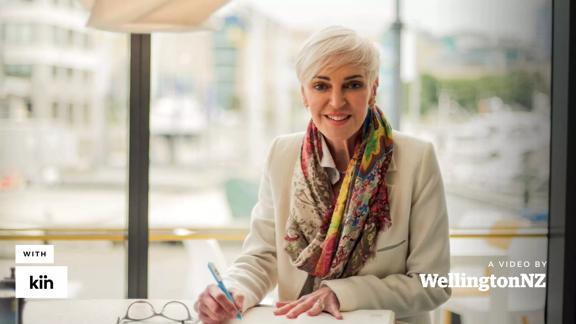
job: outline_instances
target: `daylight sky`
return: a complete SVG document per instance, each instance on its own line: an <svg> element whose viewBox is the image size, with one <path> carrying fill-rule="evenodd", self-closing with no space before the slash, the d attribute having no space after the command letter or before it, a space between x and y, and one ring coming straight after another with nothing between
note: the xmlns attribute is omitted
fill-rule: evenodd
<svg viewBox="0 0 576 324"><path fill-rule="evenodd" d="M479 32L493 36L518 38L527 41L535 35L537 17L542 8L552 0L404 0L401 7L403 19L408 28L423 29L436 34L444 34L459 31ZM369 34L378 34L392 21L394 4L393 0L232 0L228 6L249 3L260 11L289 27L316 30L328 25L337 24L347 26Z"/></svg>

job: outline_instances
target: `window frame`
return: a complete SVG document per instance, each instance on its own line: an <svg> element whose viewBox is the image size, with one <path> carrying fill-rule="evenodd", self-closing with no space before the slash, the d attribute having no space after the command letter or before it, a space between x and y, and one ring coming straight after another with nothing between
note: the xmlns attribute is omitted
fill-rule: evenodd
<svg viewBox="0 0 576 324"><path fill-rule="evenodd" d="M576 277L572 274L576 273L576 250L572 247L576 246L576 219L567 216L576 214L576 203L574 199L576 190L576 171L572 166L576 161L576 131L567 126L576 124L576 114L574 110L576 103L576 60L571 58L576 57L576 10L576 6L571 6L570 0L554 0L552 19L553 28L552 43L552 95L550 172L548 242L547 290L545 313L546 323L576 323Z"/></svg>
<svg viewBox="0 0 576 324"><path fill-rule="evenodd" d="M130 81L129 90L130 94L129 113L129 140L128 185L128 236L127 267L128 298L147 298L149 229L148 214L149 184L149 153L150 123L150 76L151 38L150 34L130 34Z"/></svg>

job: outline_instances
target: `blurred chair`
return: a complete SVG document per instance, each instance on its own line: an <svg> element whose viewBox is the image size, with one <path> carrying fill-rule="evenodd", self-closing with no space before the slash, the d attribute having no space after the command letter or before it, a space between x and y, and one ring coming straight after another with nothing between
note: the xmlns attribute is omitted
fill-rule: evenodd
<svg viewBox="0 0 576 324"><path fill-rule="evenodd" d="M249 218L252 210L257 202L258 196L258 184L253 181L237 178L229 178L224 184L225 193L229 207L234 218Z"/></svg>
<svg viewBox="0 0 576 324"><path fill-rule="evenodd" d="M200 293L210 284L214 284L215 280L210 273L207 266L209 262L213 262L219 271L222 273L227 269L227 263L225 257L217 240L213 239L207 240L186 240L183 242L188 256L188 266L186 288L186 297L195 300Z"/></svg>
<svg viewBox="0 0 576 324"><path fill-rule="evenodd" d="M215 283L207 267L208 262L213 262L222 274L226 271L228 264L218 241L213 239L207 240L187 240L183 242L188 256L188 267L186 289L186 297L194 299L210 284ZM258 187L257 183L247 180L236 178L232 178L223 183L227 201L232 215L235 219L249 218L252 210L257 201Z"/></svg>
<svg viewBox="0 0 576 324"><path fill-rule="evenodd" d="M479 291L477 288L453 288L452 293L452 297L436 311L435 316L436 320L435 323L450 323L450 319L451 313L460 315L461 320L461 324L482 324L487 322L493 324L499 324L510 323L506 321L506 312L508 300L506 291L502 288L492 288L486 292ZM460 255L451 257L452 273L466 273L467 277L476 276L489 276L493 273L496 276L506 276L506 270L496 266L493 268L486 268L490 261L496 264L500 261L506 261L507 257L503 255ZM469 271L473 269L478 271ZM489 269L495 269L491 272Z"/></svg>

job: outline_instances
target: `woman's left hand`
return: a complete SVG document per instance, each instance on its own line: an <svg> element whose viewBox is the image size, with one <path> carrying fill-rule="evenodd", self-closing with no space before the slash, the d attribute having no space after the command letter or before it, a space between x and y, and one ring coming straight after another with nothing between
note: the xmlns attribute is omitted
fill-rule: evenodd
<svg viewBox="0 0 576 324"><path fill-rule="evenodd" d="M280 302L276 303L276 309L274 312L275 315L286 315L286 317L292 319L297 317L306 311L309 316L315 316L323 312L329 313L337 319L341 319L343 318L339 310L340 306L338 299L334 292L328 286L322 286L321 288L307 295L302 296L300 299L290 302Z"/></svg>

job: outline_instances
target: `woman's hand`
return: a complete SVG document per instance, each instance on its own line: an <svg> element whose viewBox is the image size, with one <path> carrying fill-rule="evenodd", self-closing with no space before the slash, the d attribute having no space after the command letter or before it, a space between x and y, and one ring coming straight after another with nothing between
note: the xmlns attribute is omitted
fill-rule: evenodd
<svg viewBox="0 0 576 324"><path fill-rule="evenodd" d="M194 306L199 318L202 322L207 324L220 323L232 318L235 318L237 311L234 305L216 285L213 284L208 286L199 296ZM234 291L230 291L231 295L232 295L239 310L242 310L244 296L240 294L236 294Z"/></svg>
<svg viewBox="0 0 576 324"><path fill-rule="evenodd" d="M329 313L337 319L341 319L343 318L339 310L340 305L337 297L333 291L327 286L323 286L314 292L304 296L297 300L292 302L279 302L275 304L277 308L274 312L275 315L286 315L286 317L292 319L297 317L306 311L309 316L315 316L319 314L323 311Z"/></svg>

